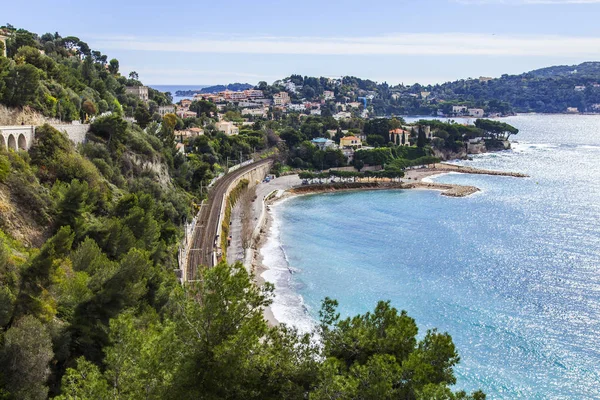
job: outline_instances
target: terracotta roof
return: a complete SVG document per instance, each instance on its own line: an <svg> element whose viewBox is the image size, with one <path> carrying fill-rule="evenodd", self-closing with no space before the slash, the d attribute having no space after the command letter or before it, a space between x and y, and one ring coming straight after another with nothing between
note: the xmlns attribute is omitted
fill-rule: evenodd
<svg viewBox="0 0 600 400"><path fill-rule="evenodd" d="M356 141L361 140L358 137L354 136L347 136L341 139L348 140L358 140Z"/></svg>
<svg viewBox="0 0 600 400"><path fill-rule="evenodd" d="M408 131L398 128L397 129L391 130L390 129L389 133L394 134L400 134L409 133Z"/></svg>

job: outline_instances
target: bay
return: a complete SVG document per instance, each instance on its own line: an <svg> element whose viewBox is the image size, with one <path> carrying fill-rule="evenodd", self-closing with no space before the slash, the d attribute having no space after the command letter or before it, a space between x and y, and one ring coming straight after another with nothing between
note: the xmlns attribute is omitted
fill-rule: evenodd
<svg viewBox="0 0 600 400"><path fill-rule="evenodd" d="M513 150L476 156L459 164L526 173L530 178L451 174L435 177L436 181L478 186L483 191L465 198L449 198L428 190L360 192L312 195L293 198L273 207L274 224L262 253L269 270L263 276L277 285L273 313L278 320L309 331L317 316L321 300L327 296L338 299L343 317L371 311L378 300L390 300L395 307L407 310L422 330L434 328L451 333L462 359L456 370L459 389L483 389L491 399L545 399L600 398L600 386L600 203L600 116L521 115L503 119L521 130L514 140Z"/></svg>

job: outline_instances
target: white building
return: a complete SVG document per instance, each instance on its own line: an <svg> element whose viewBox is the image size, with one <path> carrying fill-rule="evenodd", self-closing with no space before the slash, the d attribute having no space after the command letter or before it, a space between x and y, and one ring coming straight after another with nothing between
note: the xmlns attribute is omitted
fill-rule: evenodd
<svg viewBox="0 0 600 400"><path fill-rule="evenodd" d="M575 86L574 89L575 91L579 91L580 92L585 91L586 87L587 86Z"/></svg>
<svg viewBox="0 0 600 400"><path fill-rule="evenodd" d="M325 100L331 100L335 98L335 93L332 91L324 91L323 94Z"/></svg>
<svg viewBox="0 0 600 400"><path fill-rule="evenodd" d="M467 107L465 106L453 106L452 109L452 113L455 114L462 114L466 112L467 111Z"/></svg>
<svg viewBox="0 0 600 400"><path fill-rule="evenodd" d="M144 86L133 86L129 87L126 87L125 90L127 94L129 94L133 95L137 97L141 100L145 102L148 102L149 98L148 89L148 87Z"/></svg>
<svg viewBox="0 0 600 400"><path fill-rule="evenodd" d="M310 142L321 150L324 150L328 148L334 148L335 146L335 142L329 139L323 138L318 138L311 140L312 141Z"/></svg>
<svg viewBox="0 0 600 400"><path fill-rule="evenodd" d="M176 109L174 105L169 105L167 106L159 106L157 111L160 116L163 117L169 113L175 113Z"/></svg>
<svg viewBox="0 0 600 400"><path fill-rule="evenodd" d="M314 109L310 111L311 116L312 115L316 115L320 116L321 114L321 110L319 109Z"/></svg>
<svg viewBox="0 0 600 400"><path fill-rule="evenodd" d="M266 115L265 109L263 108L246 108L241 111L242 116L243 115L248 115L261 117L265 117Z"/></svg>
<svg viewBox="0 0 600 400"><path fill-rule="evenodd" d="M264 96L263 92L261 90L249 89L250 90L245 90L244 93L248 98L253 99L263 98Z"/></svg>
<svg viewBox="0 0 600 400"><path fill-rule="evenodd" d="M297 91L295 83L289 81L285 83L285 89L293 93L297 93L295 92Z"/></svg>
<svg viewBox="0 0 600 400"><path fill-rule="evenodd" d="M471 108L467 110L470 116L478 118L482 118L484 115L484 110L479 108Z"/></svg>
<svg viewBox="0 0 600 400"><path fill-rule="evenodd" d="M204 130L200 128L195 127L191 127L184 130L174 132L176 139L183 139L200 136L204 135Z"/></svg>
<svg viewBox="0 0 600 400"><path fill-rule="evenodd" d="M306 108L305 104L288 104L287 106L288 110L293 111L301 112L306 110Z"/></svg>
<svg viewBox="0 0 600 400"><path fill-rule="evenodd" d="M220 121L215 124L216 129L221 132L225 133L225 135L229 136L238 135L239 133L239 128L232 123L233 122L225 121Z"/></svg>
<svg viewBox="0 0 600 400"><path fill-rule="evenodd" d="M275 94L273 97L274 105L279 106L283 106L289 103L290 103L290 98L288 93L286 92L282 92Z"/></svg>
<svg viewBox="0 0 600 400"><path fill-rule="evenodd" d="M353 115L349 112L340 112L338 113L333 115L333 118L338 121L344 119L350 119L352 116Z"/></svg>

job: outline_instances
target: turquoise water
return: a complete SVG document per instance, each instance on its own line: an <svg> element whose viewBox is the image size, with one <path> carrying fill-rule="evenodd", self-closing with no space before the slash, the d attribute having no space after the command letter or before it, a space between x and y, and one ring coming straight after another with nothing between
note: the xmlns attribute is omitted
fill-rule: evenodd
<svg viewBox="0 0 600 400"><path fill-rule="evenodd" d="M467 198L448 198L435 191L387 191L313 195L294 198L272 208L275 220L262 255L270 269L263 275L278 286L273 311L278 320L309 330L316 316L322 299L327 295L340 301L340 312L345 316L369 311L379 299L391 300L395 307L407 310L417 321L422 333L428 328L436 327L451 334L461 355L457 388L472 390L480 388L492 399L567 399L600 398L600 125L600 116L549 116L527 115L504 119L520 129L512 151L477 156L460 164L527 173L531 178L521 178L452 174L435 177L436 181L474 185L483 191Z"/></svg>

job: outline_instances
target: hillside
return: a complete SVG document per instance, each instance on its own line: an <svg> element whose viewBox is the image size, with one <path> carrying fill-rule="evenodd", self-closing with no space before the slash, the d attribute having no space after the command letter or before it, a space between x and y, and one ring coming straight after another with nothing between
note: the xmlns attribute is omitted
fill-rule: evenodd
<svg viewBox="0 0 600 400"><path fill-rule="evenodd" d="M205 192L201 189L236 157L243 158L255 151L268 150L271 155L288 123L258 121L241 129L239 135L229 136L215 129L215 104L199 104L197 118L182 120L170 112L158 118L151 108L168 101L168 96L152 92L148 101L124 93L125 86L141 86L134 72L128 80L118 73L118 62L90 49L76 37L62 38L57 34L38 35L9 27L8 58L0 57L3 102L19 115L28 107L50 118L91 121L85 143L75 146L65 134L46 124L36 128L34 141L29 151L0 148L0 398L13 400L74 399L295 399L354 398L367 394L371 398L395 398L418 399L444 396L449 399L484 400L484 393L452 392L450 388L456 381L454 369L460 358L449 334L431 330L420 335L415 320L381 300L370 313L341 320L335 300L324 299L317 338L284 326L268 327L262 312L273 300L273 285L257 286L242 264L200 268L197 281L181 287L174 272L178 267L178 248L183 236L182 222L191 217ZM176 148L176 131L192 127L205 129L202 135L185 138ZM317 121L311 121L306 130L325 128ZM230 110L224 116L235 121L240 116ZM122 117L135 114L136 123L128 122Z"/></svg>
<svg viewBox="0 0 600 400"><path fill-rule="evenodd" d="M141 86L136 72L131 72L128 77L121 75L118 61L90 48L84 41L72 36L63 37L57 33L40 35L21 29L17 29L11 26L0 27L0 33L8 37L6 43L7 57L0 57L0 104L13 108L30 108L48 117L68 122L76 120L84 121L94 116L107 112L112 112L131 117L144 110L152 115L160 105L171 104L171 97L149 87L149 101L147 105L136 96L126 93L126 86Z"/></svg>
<svg viewBox="0 0 600 400"><path fill-rule="evenodd" d="M576 75L579 77L589 77L595 79L600 75L600 62L585 62L578 65L571 65L555 66L543 68L531 71L523 75L532 75L539 78L562 77L568 77L572 75Z"/></svg>
<svg viewBox="0 0 600 400"><path fill-rule="evenodd" d="M455 116L452 110L453 105L463 105L474 108L482 108L488 114L508 115L517 112L564 113L569 108L574 108L581 112L600 112L600 62L587 62L579 65L549 67L517 75L504 75L499 78L489 78L465 79L434 85L390 85L348 76L337 79L293 75L270 84L261 81L256 87L264 92L268 98L281 91L287 91L294 103L325 101L324 107L328 113L336 114L340 105L367 100L367 107L373 116L402 115L436 115ZM325 99L324 92L330 92L334 95Z"/></svg>

